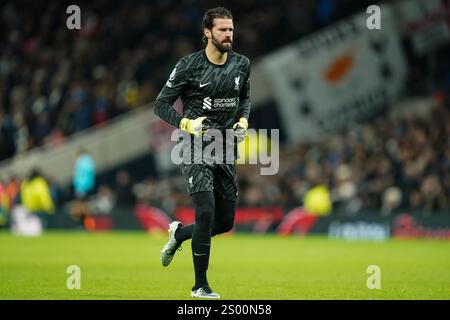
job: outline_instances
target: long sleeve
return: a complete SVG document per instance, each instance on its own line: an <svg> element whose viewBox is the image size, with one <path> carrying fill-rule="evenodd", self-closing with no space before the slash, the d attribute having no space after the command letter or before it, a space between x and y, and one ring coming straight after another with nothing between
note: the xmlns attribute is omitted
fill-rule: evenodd
<svg viewBox="0 0 450 320"><path fill-rule="evenodd" d="M171 74L168 80L158 96L155 102L154 110L155 114L165 121L173 125L178 128L180 122L182 118L178 113L173 107L174 102L178 99L177 98L185 91L188 84L189 76L189 71L186 67L186 63L184 59L181 59L176 65Z"/></svg>
<svg viewBox="0 0 450 320"><path fill-rule="evenodd" d="M250 113L251 106L250 93L250 62L249 62L246 75L244 81L243 87L241 88L239 100L239 108L238 110L236 119L238 120L242 117L246 118L248 120Z"/></svg>

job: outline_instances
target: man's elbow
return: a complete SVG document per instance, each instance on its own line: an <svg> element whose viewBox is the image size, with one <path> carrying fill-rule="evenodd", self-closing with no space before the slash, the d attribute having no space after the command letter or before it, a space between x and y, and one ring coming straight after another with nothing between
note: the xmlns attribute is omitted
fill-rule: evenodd
<svg viewBox="0 0 450 320"><path fill-rule="evenodd" d="M162 118L164 114L164 110L167 109L168 105L169 104L165 101L158 99L156 99L153 110L156 115L161 118Z"/></svg>
<svg viewBox="0 0 450 320"><path fill-rule="evenodd" d="M157 101L159 100L155 101L153 111L158 117L160 117L161 105L159 101Z"/></svg>

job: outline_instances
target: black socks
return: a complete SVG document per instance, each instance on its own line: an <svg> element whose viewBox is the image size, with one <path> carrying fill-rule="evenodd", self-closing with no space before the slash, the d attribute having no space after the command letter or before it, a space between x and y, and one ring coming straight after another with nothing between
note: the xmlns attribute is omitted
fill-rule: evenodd
<svg viewBox="0 0 450 320"><path fill-rule="evenodd" d="M212 224L214 219L214 211L215 201L213 192L200 192L192 195L192 198L195 210L195 224L192 231L192 241L191 245L192 249L193 259L195 274L195 286L198 287L208 285L206 273L208 268L209 262L211 239Z"/></svg>
<svg viewBox="0 0 450 320"><path fill-rule="evenodd" d="M195 224L190 224L190 225L182 226L178 228L175 234L175 238L177 242L181 244L184 241L192 238L192 236Z"/></svg>

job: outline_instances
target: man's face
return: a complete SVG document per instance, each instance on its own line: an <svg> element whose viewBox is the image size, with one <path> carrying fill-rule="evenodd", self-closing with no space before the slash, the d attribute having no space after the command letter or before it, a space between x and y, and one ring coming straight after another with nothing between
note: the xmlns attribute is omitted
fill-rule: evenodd
<svg viewBox="0 0 450 320"><path fill-rule="evenodd" d="M211 31L211 41L221 53L228 52L232 50L233 35L234 26L233 28L233 19L224 19L216 18L213 22L213 27Z"/></svg>

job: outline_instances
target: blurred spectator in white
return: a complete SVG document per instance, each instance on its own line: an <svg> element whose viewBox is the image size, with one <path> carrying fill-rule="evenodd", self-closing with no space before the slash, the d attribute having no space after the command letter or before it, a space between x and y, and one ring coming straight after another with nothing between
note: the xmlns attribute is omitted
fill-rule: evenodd
<svg viewBox="0 0 450 320"><path fill-rule="evenodd" d="M382 197L382 205L381 209L382 215L388 215L392 213L397 209L399 208L402 202L402 195L401 190L397 187L390 187L384 191Z"/></svg>
<svg viewBox="0 0 450 320"><path fill-rule="evenodd" d="M109 187L105 185L100 185L97 193L89 203L89 212L92 214L111 214L112 210L114 209L116 201L115 197L113 193Z"/></svg>
<svg viewBox="0 0 450 320"><path fill-rule="evenodd" d="M349 165L345 164L341 164L334 170L334 177L335 185L331 192L332 198L336 209L348 212L353 213L357 212L361 207L361 203L357 196L358 191L354 179L352 169Z"/></svg>
<svg viewBox="0 0 450 320"><path fill-rule="evenodd" d="M23 236L37 236L41 235L43 231L43 227L41 222L37 216L30 214L29 210L19 204L14 206L11 215L12 216L11 223L11 231L14 235Z"/></svg>

